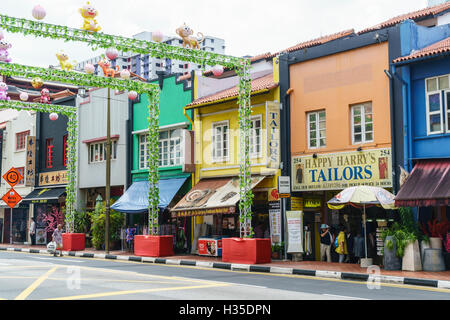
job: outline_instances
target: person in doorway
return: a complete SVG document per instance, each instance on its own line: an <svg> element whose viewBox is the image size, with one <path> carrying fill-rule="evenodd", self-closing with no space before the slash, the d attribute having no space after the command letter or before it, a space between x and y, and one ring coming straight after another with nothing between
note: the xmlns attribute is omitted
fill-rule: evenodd
<svg viewBox="0 0 450 320"><path fill-rule="evenodd" d="M339 234L337 238L338 246L336 249L336 251L339 255L339 263L343 263L345 258L348 253L347 248L346 238L346 234L345 233L346 229L343 225L342 227L341 225Z"/></svg>
<svg viewBox="0 0 450 320"><path fill-rule="evenodd" d="M29 233L31 241L31 245L35 245L36 243L36 225L35 221L33 217L31 217L30 220L29 229Z"/></svg>
<svg viewBox="0 0 450 320"><path fill-rule="evenodd" d="M320 228L320 260L323 261L331 262L331 246L333 238L328 225L324 224L322 224Z"/></svg>
<svg viewBox="0 0 450 320"><path fill-rule="evenodd" d="M54 256L57 256L57 251L59 247L60 251L60 256L63 256L62 251L63 246L62 233L63 232L61 224L58 224L56 229L54 231L52 237L52 242L53 240L56 244L55 253L54 251Z"/></svg>

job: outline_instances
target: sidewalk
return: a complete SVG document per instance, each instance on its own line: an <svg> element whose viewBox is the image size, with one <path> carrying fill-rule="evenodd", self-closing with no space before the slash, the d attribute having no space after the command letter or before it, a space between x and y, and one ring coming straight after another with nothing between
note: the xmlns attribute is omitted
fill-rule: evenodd
<svg viewBox="0 0 450 320"><path fill-rule="evenodd" d="M82 257L124 260L143 262L196 266L216 268L232 270L244 270L252 272L265 272L287 274L294 274L346 280L360 280L367 281L369 277L366 268L361 268L358 264L338 263L332 263L313 261L302 261L298 262L278 260L272 260L272 262L267 264L247 265L227 263L222 262L221 257L212 257L193 255L177 255L158 258L151 258L134 256L133 252L120 250L114 251L110 251L109 255L105 255L104 251L91 248L86 248L86 250L77 252L65 252L66 255ZM381 269L379 276L380 282L408 284L450 289L450 270L441 272L431 272L389 271ZM0 244L0 250L21 251L30 252L29 249L34 249L32 253L47 253L47 246L40 246Z"/></svg>

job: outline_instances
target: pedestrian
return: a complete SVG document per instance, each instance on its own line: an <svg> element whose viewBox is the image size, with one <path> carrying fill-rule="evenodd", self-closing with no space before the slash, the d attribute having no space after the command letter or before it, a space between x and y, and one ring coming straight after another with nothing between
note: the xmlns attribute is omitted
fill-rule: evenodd
<svg viewBox="0 0 450 320"><path fill-rule="evenodd" d="M320 233L320 259L321 261L325 261L324 257L325 257L327 262L331 262L331 245L333 238L328 225L324 224L322 224L320 228L321 232Z"/></svg>
<svg viewBox="0 0 450 320"><path fill-rule="evenodd" d="M61 224L58 224L56 229L54 231L52 237L52 242L53 240L56 244L55 253L54 251L54 256L57 256L57 250L59 247L60 251L60 256L63 256L62 251L63 246L62 242L62 232L63 232Z"/></svg>
<svg viewBox="0 0 450 320"><path fill-rule="evenodd" d="M30 218L29 233L31 241L31 245L35 245L36 243L36 224L33 216Z"/></svg>
<svg viewBox="0 0 450 320"><path fill-rule="evenodd" d="M338 246L336 249L336 251L339 255L339 263L343 263L346 255L348 254L346 240L346 235L345 233L346 229L343 225L342 227L341 225L339 234L337 238Z"/></svg>

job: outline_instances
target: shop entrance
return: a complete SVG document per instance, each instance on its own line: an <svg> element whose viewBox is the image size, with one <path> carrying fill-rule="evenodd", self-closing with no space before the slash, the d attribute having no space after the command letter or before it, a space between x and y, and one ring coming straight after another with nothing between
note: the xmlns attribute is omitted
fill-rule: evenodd
<svg viewBox="0 0 450 320"><path fill-rule="evenodd" d="M320 225L320 211L316 210L310 210L306 209L303 215L304 237L304 260L309 261L315 261L320 260L318 250L320 251L319 235L318 232Z"/></svg>
<svg viewBox="0 0 450 320"><path fill-rule="evenodd" d="M28 210L19 208L13 210L11 218L11 209L5 209L5 217L7 216L11 219L12 217L12 242L21 244L27 241L27 222ZM9 244L9 231L7 237L8 235L7 241ZM8 221L8 232L9 230L10 221Z"/></svg>

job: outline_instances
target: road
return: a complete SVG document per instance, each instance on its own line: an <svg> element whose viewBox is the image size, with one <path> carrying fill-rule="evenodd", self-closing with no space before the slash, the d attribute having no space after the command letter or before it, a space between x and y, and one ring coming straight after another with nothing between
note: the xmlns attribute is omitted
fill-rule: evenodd
<svg viewBox="0 0 450 320"><path fill-rule="evenodd" d="M188 266L168 265L87 258L65 257L54 257L50 255L21 253L22 252L0 252L0 300L168 300L341 300L356 300L417 299L450 300L450 290L397 284L380 284L379 288L369 289L366 282L348 281L305 276L261 273L215 269Z"/></svg>

